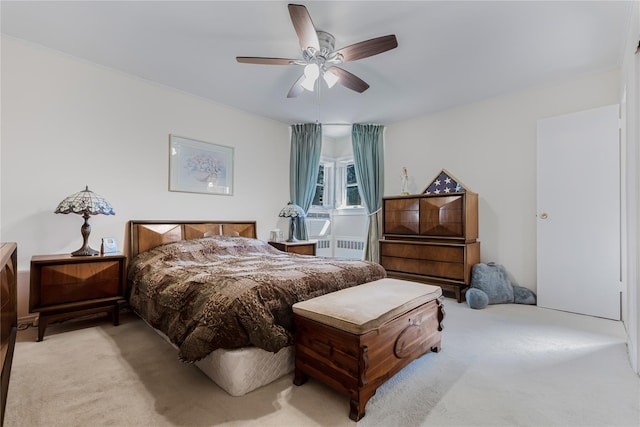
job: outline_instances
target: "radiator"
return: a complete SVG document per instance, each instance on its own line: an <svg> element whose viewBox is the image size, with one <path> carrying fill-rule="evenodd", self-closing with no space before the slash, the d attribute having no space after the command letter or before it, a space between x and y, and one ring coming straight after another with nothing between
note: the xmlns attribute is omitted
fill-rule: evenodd
<svg viewBox="0 0 640 427"><path fill-rule="evenodd" d="M348 236L336 236L335 241L335 245L334 256L336 257L354 259L362 259L364 252L364 240L360 238L356 237Z"/></svg>
<svg viewBox="0 0 640 427"><path fill-rule="evenodd" d="M317 239L316 254L317 256L328 257L333 257L332 247L331 244L331 240L329 239Z"/></svg>
<svg viewBox="0 0 640 427"><path fill-rule="evenodd" d="M358 236L347 236L343 235L339 236L332 235L331 217L327 214L321 213L312 213L306 218L307 222L309 239L317 241L316 252L317 256L346 258L349 259L363 259L364 239Z"/></svg>
<svg viewBox="0 0 640 427"><path fill-rule="evenodd" d="M333 252L331 242L331 225L330 216L327 214L311 214L307 217L308 233L310 239L317 241L316 252L316 256L333 257Z"/></svg>

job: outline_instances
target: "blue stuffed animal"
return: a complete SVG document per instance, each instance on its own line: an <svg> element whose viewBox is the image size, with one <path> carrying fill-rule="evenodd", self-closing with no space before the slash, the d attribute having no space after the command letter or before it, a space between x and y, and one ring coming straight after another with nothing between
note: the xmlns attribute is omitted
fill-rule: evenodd
<svg viewBox="0 0 640 427"><path fill-rule="evenodd" d="M491 304L515 303L536 305L536 294L527 288L512 284L504 267L493 262L476 264L472 267L470 288L467 291L465 295L468 306L473 309L482 309Z"/></svg>

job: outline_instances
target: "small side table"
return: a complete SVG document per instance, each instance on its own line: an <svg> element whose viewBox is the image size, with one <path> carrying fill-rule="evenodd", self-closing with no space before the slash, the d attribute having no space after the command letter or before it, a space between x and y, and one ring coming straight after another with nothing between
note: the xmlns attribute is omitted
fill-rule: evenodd
<svg viewBox="0 0 640 427"><path fill-rule="evenodd" d="M119 303L125 301L125 274L126 256L120 254L97 256L72 256L64 253L63 255L47 255L33 256L31 260L30 281L30 312L39 312L38 341L42 341L47 325L52 322L95 313L106 312L111 314L114 326L119 324Z"/></svg>
<svg viewBox="0 0 640 427"><path fill-rule="evenodd" d="M287 242L285 241L281 242L269 241L268 243L272 246L284 252L315 256L316 254L316 241L309 241Z"/></svg>

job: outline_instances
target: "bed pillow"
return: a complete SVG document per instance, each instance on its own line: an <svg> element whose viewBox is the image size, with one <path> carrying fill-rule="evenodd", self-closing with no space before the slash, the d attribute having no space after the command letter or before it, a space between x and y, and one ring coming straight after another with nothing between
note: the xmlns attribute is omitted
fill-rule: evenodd
<svg viewBox="0 0 640 427"><path fill-rule="evenodd" d="M278 251L266 242L258 239L236 236L211 236L183 242L187 251L201 251L204 253L214 253L217 255L241 255L261 253L278 253Z"/></svg>

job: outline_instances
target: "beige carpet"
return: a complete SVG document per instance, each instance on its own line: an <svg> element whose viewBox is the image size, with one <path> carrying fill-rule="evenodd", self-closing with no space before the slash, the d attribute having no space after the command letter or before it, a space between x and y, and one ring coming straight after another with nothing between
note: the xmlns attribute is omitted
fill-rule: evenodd
<svg viewBox="0 0 640 427"><path fill-rule="evenodd" d="M443 350L440 354L429 354L415 361L380 388L366 406L366 415L357 426L635 426L640 425L640 379L632 371L627 357L623 325L618 322L519 305L499 305L476 311L447 298ZM33 327L19 333L9 389L5 426L280 426L351 426L357 424L348 419L348 399L312 380L300 387L292 386L292 374L242 397L230 397L195 367L180 363L173 348L132 313L122 315L122 324L116 328L102 318L67 322L50 326L43 342L35 342L36 331Z"/></svg>

